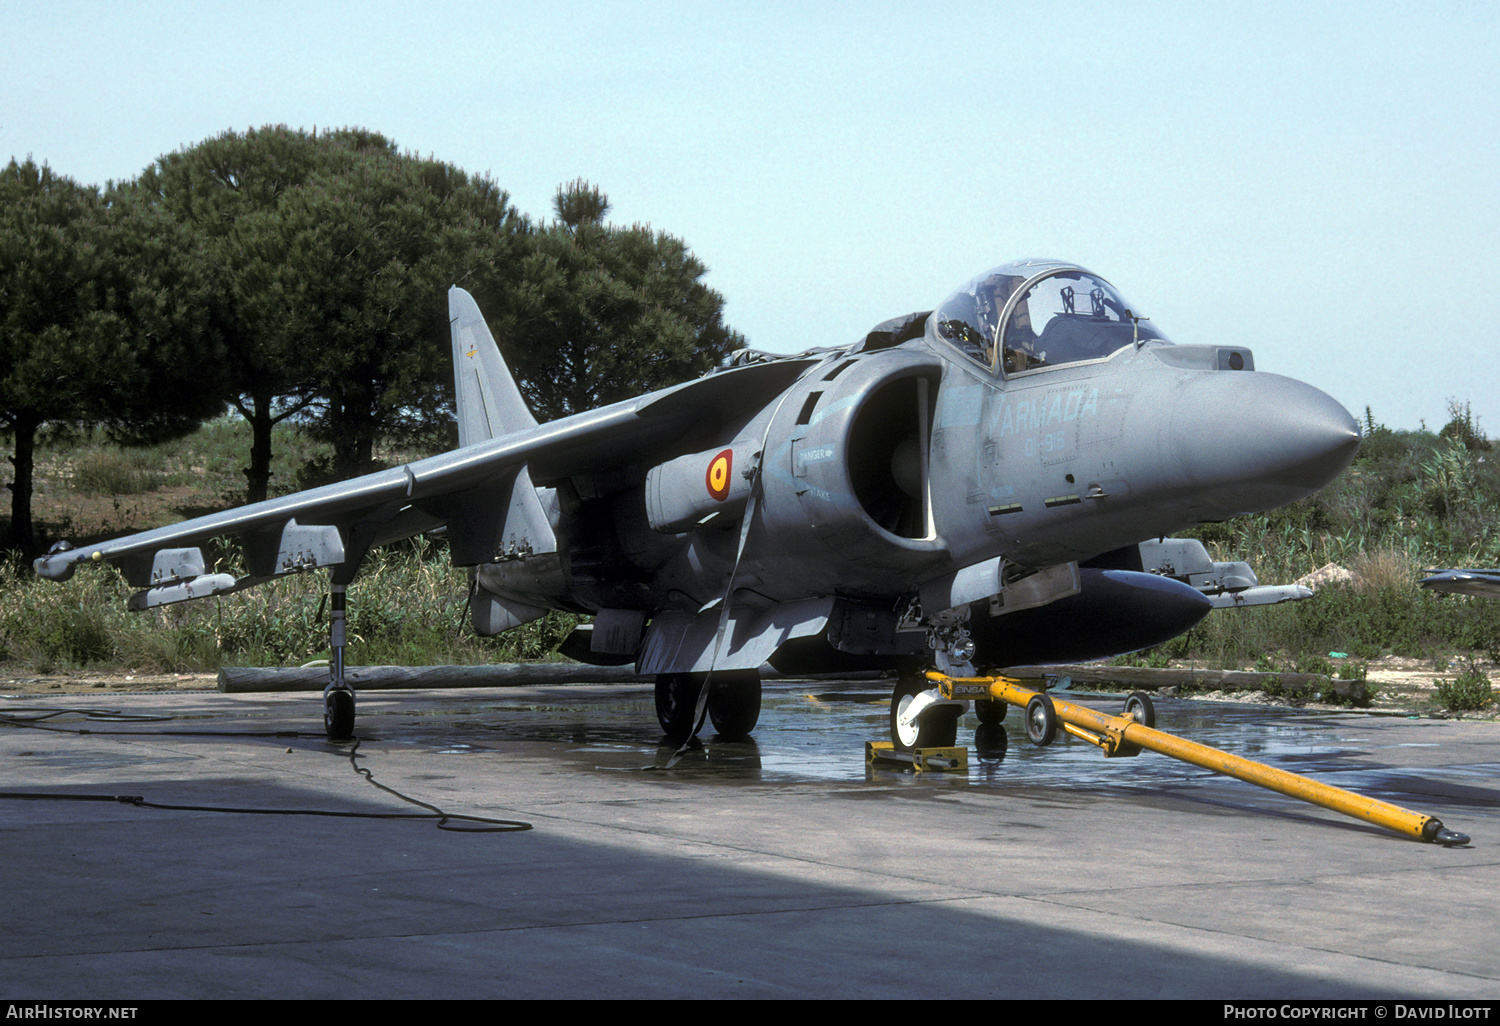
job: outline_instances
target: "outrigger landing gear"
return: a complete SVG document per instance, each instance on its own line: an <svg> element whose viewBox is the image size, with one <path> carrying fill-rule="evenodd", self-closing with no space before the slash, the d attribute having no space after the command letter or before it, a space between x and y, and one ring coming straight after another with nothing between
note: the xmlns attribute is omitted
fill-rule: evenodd
<svg viewBox="0 0 1500 1026"><path fill-rule="evenodd" d="M355 704L353 691L346 686L341 689L334 689L331 684L325 691L325 730L327 738L331 741L349 740L353 735L353 727L355 719Z"/></svg>
<svg viewBox="0 0 1500 1026"><path fill-rule="evenodd" d="M346 641L346 584L332 584L330 608L330 681L324 691L325 715L325 733L329 741L343 741L352 737L355 718L355 700L353 688L345 681L344 664Z"/></svg>
<svg viewBox="0 0 1500 1026"><path fill-rule="evenodd" d="M325 733L329 741L344 741L352 738L355 724L355 692L345 677L346 629L346 608L347 588L352 582L374 538L372 529L357 525L343 537L344 561L331 567L329 639L330 647L329 682L324 691L325 717Z"/></svg>

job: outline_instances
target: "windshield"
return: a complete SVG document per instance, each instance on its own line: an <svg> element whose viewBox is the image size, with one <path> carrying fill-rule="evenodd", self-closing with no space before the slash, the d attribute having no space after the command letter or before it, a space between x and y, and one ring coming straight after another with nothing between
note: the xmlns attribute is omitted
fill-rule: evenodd
<svg viewBox="0 0 1500 1026"><path fill-rule="evenodd" d="M994 270L972 280L952 295L934 312L929 321L930 328L937 336L986 366L993 366L997 325L1009 298L1025 280L1026 275L1011 273L1008 268Z"/></svg>
<svg viewBox="0 0 1500 1026"><path fill-rule="evenodd" d="M1010 264L977 277L944 301L929 323L935 335L986 366L997 367L1007 374L1104 358L1122 348L1146 340L1165 340L1163 335L1135 313L1113 287L1096 276L1076 268L1061 268L1033 281L1023 294L1016 294L1038 268Z"/></svg>

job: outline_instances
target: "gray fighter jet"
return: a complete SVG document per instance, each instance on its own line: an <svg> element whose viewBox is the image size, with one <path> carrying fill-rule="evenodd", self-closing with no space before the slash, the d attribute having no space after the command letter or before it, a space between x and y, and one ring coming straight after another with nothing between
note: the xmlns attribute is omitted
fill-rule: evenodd
<svg viewBox="0 0 1500 1026"><path fill-rule="evenodd" d="M1250 350L1236 346L1171 344L1104 279L1067 262L1026 260L984 272L933 310L883 322L853 344L780 357L746 350L705 378L542 425L529 412L472 298L456 287L449 295L460 448L402 467L79 549L60 547L34 563L41 576L62 581L83 561L113 561L140 590L129 603L137 609L240 590L285 574L330 567L332 668L324 706L329 736L348 737L354 726L354 694L343 677L345 591L371 546L423 531L444 531L455 565L473 568L473 627L490 636L559 609L594 615L563 647L573 658L655 674L657 719L669 738L691 737L707 715L720 735L747 735L759 717L761 666L788 673L888 668L905 672L893 695L892 735L899 746L951 744L961 706L942 702L918 671L933 667L959 677L983 668L1099 658L1155 645L1189 629L1213 608L1305 597L1297 588L1262 588L1246 563L1215 563L1197 541L1167 537L1172 531L1287 504L1322 488L1347 466L1360 444L1357 422L1331 397L1294 379L1256 371ZM201 545L221 534L241 537L249 570L242 578L207 571Z"/></svg>
<svg viewBox="0 0 1500 1026"><path fill-rule="evenodd" d="M1433 575L1418 582L1420 586L1436 592L1491 598L1500 597L1500 569L1446 569L1426 571Z"/></svg>

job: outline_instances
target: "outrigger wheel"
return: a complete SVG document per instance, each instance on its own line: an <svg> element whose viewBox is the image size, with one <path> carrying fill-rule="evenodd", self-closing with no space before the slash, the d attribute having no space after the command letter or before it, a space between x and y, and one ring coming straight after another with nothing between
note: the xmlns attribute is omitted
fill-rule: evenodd
<svg viewBox="0 0 1500 1026"><path fill-rule="evenodd" d="M352 737L355 720L355 704L353 691L346 689L329 689L325 694L325 730L328 740L333 741L347 740Z"/></svg>
<svg viewBox="0 0 1500 1026"><path fill-rule="evenodd" d="M893 744L897 750L906 751L921 748L953 747L956 743L958 718L962 710L960 706L949 704L934 705L922 712L915 724L902 724L900 717L917 695L929 689L929 683L922 677L903 677L894 689L890 706L890 731Z"/></svg>

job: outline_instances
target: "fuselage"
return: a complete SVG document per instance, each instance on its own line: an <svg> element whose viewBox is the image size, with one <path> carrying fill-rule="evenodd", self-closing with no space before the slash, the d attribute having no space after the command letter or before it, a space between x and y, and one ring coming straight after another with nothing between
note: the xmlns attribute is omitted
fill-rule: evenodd
<svg viewBox="0 0 1500 1026"><path fill-rule="evenodd" d="M1174 346L1138 320L1104 281L1071 264L1012 264L980 276L931 314L823 355L780 393L706 434L690 434L654 465L623 469L605 494L580 494L566 481L553 482L560 552L555 566L480 568L481 583L514 599L590 612L605 609L697 613L730 593L761 607L825 596L890 610L932 582L993 561L1012 577L1094 557L1201 523L1281 506L1316 491L1343 471L1359 446L1358 425L1337 402L1308 384L1255 370L1253 356L1240 346Z"/></svg>

